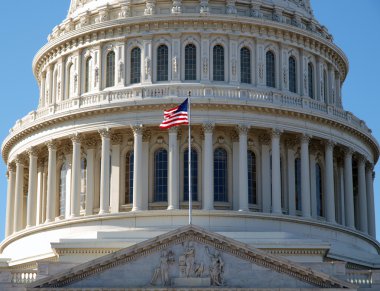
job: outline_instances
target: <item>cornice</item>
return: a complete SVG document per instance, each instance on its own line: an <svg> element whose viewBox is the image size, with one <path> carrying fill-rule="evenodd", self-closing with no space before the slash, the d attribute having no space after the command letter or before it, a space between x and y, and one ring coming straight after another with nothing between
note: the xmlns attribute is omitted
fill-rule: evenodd
<svg viewBox="0 0 380 291"><path fill-rule="evenodd" d="M376 163L379 156L379 146L377 142L371 134L348 123L347 120L340 120L328 114L322 114L319 112L313 112L308 109L280 106L276 102L268 103L264 103L246 100L243 101L234 99L229 100L228 104L225 103L225 99L211 98L193 98L193 102L192 106L194 110L213 109L221 110L240 111L265 114L269 114L287 116L321 123L352 134L367 143L372 148L374 155L374 162ZM2 153L3 159L7 164L9 153L12 147L21 140L37 131L47 128L52 125L56 126L60 123L85 117L111 113L120 112L133 111L162 110L163 106L176 106L173 102L173 98L164 98L144 99L138 101L134 100L124 100L120 102L95 104L93 106L73 109L52 114L36 119L23 127L17 129L6 138L2 146Z"/></svg>
<svg viewBox="0 0 380 291"><path fill-rule="evenodd" d="M115 40L121 41L127 38L140 36L143 32L145 36L154 35L161 33L178 33L178 28L193 26L194 28L193 33L199 33L206 31L210 34L214 33L221 34L229 34L254 37L292 45L307 49L328 59L340 68L343 82L347 74L349 65L348 59L342 50L333 43L316 34L300 28L286 24L272 21L260 18L245 17L239 16L239 22L236 21L236 16L230 15L212 15L206 18L194 13L187 13L179 15L158 15L142 16L111 20L86 26L73 31L68 32L49 41L36 55L33 61L33 70L37 80L45 63L50 62L57 58L81 48ZM190 32L187 28L184 32L188 33Z"/></svg>

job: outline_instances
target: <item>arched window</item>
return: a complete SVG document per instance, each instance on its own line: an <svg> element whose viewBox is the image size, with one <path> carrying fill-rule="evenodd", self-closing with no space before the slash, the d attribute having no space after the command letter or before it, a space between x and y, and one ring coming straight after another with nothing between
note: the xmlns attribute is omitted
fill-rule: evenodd
<svg viewBox="0 0 380 291"><path fill-rule="evenodd" d="M125 204L129 204L133 203L133 183L134 163L134 153L135 152L131 151L126 154L125 163Z"/></svg>
<svg viewBox="0 0 380 291"><path fill-rule="evenodd" d="M68 66L67 70L66 87L66 95L67 99L71 98L73 96L74 92L74 79L73 81L74 75L74 66L72 63Z"/></svg>
<svg viewBox="0 0 380 291"><path fill-rule="evenodd" d="M249 150L248 153L248 202L251 204L258 204L257 197L257 177L256 158L255 153Z"/></svg>
<svg viewBox="0 0 380 291"><path fill-rule="evenodd" d="M67 185L66 181L67 173L67 167L66 163L67 162L63 163L60 169L60 173L59 192L59 216L65 216L66 204L66 189Z"/></svg>
<svg viewBox="0 0 380 291"><path fill-rule="evenodd" d="M327 74L326 70L323 70L323 91L325 103L328 104L328 86L327 82L328 82L327 78Z"/></svg>
<svg viewBox="0 0 380 291"><path fill-rule="evenodd" d="M241 79L241 83L246 83L250 84L251 82L251 55L250 51L247 47L243 47L240 51L240 62L241 60L240 69Z"/></svg>
<svg viewBox="0 0 380 291"><path fill-rule="evenodd" d="M295 93L296 93L297 89L296 91L296 61L294 57L292 55L289 59L289 91Z"/></svg>
<svg viewBox="0 0 380 291"><path fill-rule="evenodd" d="M157 49L157 81L168 81L168 47L165 45L160 45Z"/></svg>
<svg viewBox="0 0 380 291"><path fill-rule="evenodd" d="M312 63L308 63L308 94L310 98L314 99L314 72Z"/></svg>
<svg viewBox="0 0 380 291"><path fill-rule="evenodd" d="M168 183L168 158L167 151L164 149L160 149L155 152L154 159L155 166L154 179L154 201L157 202L167 201Z"/></svg>
<svg viewBox="0 0 380 291"><path fill-rule="evenodd" d="M191 151L191 184L192 200L197 202L198 198L198 154L196 150L192 148ZM189 199L189 190L188 161L189 160L188 155L188 150L187 148L184 152L184 179L183 183L184 187L184 201L188 201Z"/></svg>
<svg viewBox="0 0 380 291"><path fill-rule="evenodd" d="M196 46L193 44L187 44L185 48L185 80L196 80Z"/></svg>
<svg viewBox="0 0 380 291"><path fill-rule="evenodd" d="M320 216L324 216L324 206L323 208L324 202L323 196L322 179L322 174L321 167L317 162L315 166L316 174L316 191L317 209L317 215Z"/></svg>
<svg viewBox="0 0 380 291"><path fill-rule="evenodd" d="M225 149L221 148L217 148L214 152L214 201L228 202L228 192L227 185L228 187L227 180L228 182L227 161L227 153Z"/></svg>
<svg viewBox="0 0 380 291"><path fill-rule="evenodd" d="M295 161L295 192L296 206L296 210L301 211L302 209L302 203L301 184L301 160L300 158L296 158Z"/></svg>
<svg viewBox="0 0 380 291"><path fill-rule="evenodd" d="M85 85L84 92L86 93L90 91L90 89L92 78L91 74L92 70L92 57L88 57L85 64Z"/></svg>
<svg viewBox="0 0 380 291"><path fill-rule="evenodd" d="M86 208L86 204L87 186L87 162L86 158L82 158L81 161L81 173L80 200L80 206L81 210L85 210Z"/></svg>
<svg viewBox="0 0 380 291"><path fill-rule="evenodd" d="M130 82L131 84L140 83L141 81L141 49L137 47L136 47L131 50L131 59L130 78Z"/></svg>
<svg viewBox="0 0 380 291"><path fill-rule="evenodd" d="M58 101L58 94L59 90L58 85L58 70L55 70L53 74L53 88L54 96L52 96L52 98Z"/></svg>
<svg viewBox="0 0 380 291"><path fill-rule="evenodd" d="M222 81L226 80L224 78L224 50L223 46L219 45L215 45L213 48L213 80L216 81Z"/></svg>
<svg viewBox="0 0 380 291"><path fill-rule="evenodd" d="M114 51L110 51L107 55L106 60L106 87L111 87L115 86L115 53Z"/></svg>
<svg viewBox="0 0 380 291"><path fill-rule="evenodd" d="M272 51L268 51L266 54L266 83L268 87L272 87L274 88L276 86L275 81L275 56L273 52Z"/></svg>

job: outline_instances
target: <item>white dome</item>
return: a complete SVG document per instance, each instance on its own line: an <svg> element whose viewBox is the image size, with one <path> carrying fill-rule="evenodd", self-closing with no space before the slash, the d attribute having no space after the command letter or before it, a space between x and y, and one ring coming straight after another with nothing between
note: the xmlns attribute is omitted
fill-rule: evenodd
<svg viewBox="0 0 380 291"><path fill-rule="evenodd" d="M86 11L92 11L104 6L110 5L127 3L127 0L71 0L70 8L69 10L68 17L74 17Z"/></svg>

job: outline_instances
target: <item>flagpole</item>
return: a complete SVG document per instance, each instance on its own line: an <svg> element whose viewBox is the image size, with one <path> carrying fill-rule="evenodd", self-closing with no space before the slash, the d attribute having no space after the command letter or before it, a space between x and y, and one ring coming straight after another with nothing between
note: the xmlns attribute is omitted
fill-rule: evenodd
<svg viewBox="0 0 380 291"><path fill-rule="evenodd" d="M191 91L189 91L188 94L188 130L189 134L188 139L188 176L189 180L188 182L189 190L188 188L189 202L189 225L193 224L192 223L192 200L191 175L191 103L190 99L191 95Z"/></svg>

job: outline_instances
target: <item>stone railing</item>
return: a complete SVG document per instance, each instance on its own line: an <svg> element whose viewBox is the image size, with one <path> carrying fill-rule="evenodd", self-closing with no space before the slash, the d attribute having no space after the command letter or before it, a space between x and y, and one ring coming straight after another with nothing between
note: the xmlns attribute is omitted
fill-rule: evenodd
<svg viewBox="0 0 380 291"><path fill-rule="evenodd" d="M104 91L93 94L88 94L45 107L32 112L18 121L10 131L11 135L16 134L34 123L47 118L53 118L57 114L71 113L82 108L100 108L122 103L126 104L130 101L137 101L160 98L166 98L187 97L190 90L194 103L207 101L214 102L232 100L248 102L249 105L295 110L309 114L313 114L332 119L350 126L366 134L370 135L371 131L366 125L364 121L360 120L351 113L338 108L307 97L279 92L261 90L246 88L240 88L216 86L172 84L174 85L157 85L135 88L130 88L114 91Z"/></svg>
<svg viewBox="0 0 380 291"><path fill-rule="evenodd" d="M17 284L28 284L33 282L36 281L37 277L37 271L15 271L13 272L12 273L12 283Z"/></svg>
<svg viewBox="0 0 380 291"><path fill-rule="evenodd" d="M372 274L371 270L347 270L346 275L347 281L353 284L361 286L359 287L361 288L371 288L372 284Z"/></svg>

